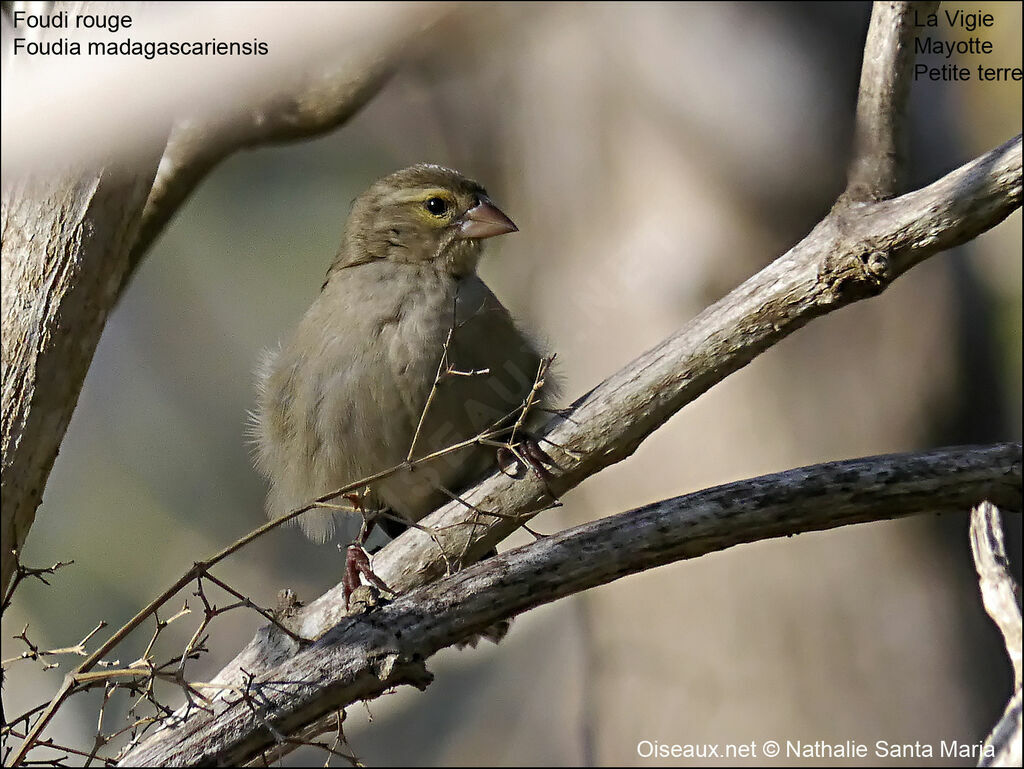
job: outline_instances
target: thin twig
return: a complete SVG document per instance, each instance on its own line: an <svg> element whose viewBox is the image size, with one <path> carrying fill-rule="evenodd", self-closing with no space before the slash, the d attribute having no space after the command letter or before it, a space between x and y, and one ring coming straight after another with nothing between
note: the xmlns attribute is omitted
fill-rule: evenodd
<svg viewBox="0 0 1024 769"><path fill-rule="evenodd" d="M312 639L306 639L290 630L269 612L256 604L252 600L235 590L227 584L214 576L208 571L203 576L226 592L232 595L238 599L241 605L251 609L258 613L283 632L299 645L305 645L311 643Z"/></svg>
<svg viewBox="0 0 1024 769"><path fill-rule="evenodd" d="M34 578L46 585L51 585L43 576L55 574L58 569L74 564L74 559L66 562L59 561L48 567L36 568L23 566L20 562L18 551L12 551L15 562L15 573L4 594L4 598L0 607L0 615L7 611L11 603L16 589L26 578Z"/></svg>
<svg viewBox="0 0 1024 769"><path fill-rule="evenodd" d="M435 396L444 371L447 367L447 356L453 334L455 321L453 317L453 323L446 335L434 380L420 415L406 458L407 463L412 461L417 442L431 405Z"/></svg>
<svg viewBox="0 0 1024 769"><path fill-rule="evenodd" d="M73 692L75 676L89 672L120 642L183 588L218 563L258 538L326 502L413 467L428 463L469 446L477 445L481 439L488 439L505 434L511 428L498 428L432 452L409 463L401 463L327 493L306 504L272 520L245 535L205 560L196 562L177 580L142 609L130 620L120 628L89 657L67 675L55 694L31 728L25 741L19 746L12 759L14 763L20 763L60 707ZM154 636L147 650L153 647Z"/></svg>

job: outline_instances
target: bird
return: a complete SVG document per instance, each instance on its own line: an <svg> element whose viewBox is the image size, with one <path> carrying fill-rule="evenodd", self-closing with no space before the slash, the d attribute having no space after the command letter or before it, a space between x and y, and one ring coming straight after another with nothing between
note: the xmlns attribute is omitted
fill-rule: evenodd
<svg viewBox="0 0 1024 769"><path fill-rule="evenodd" d="M359 509L390 511L391 517L414 523L503 461L495 445L472 444L428 462L412 465L408 462L473 438L495 426L535 423L537 410L550 403L557 385L553 380L539 387L551 358L542 342L521 327L477 273L484 240L519 230L494 203L479 183L450 168L424 162L380 178L353 201L339 251L330 265L320 292L287 342L265 353L257 374L256 408L251 412L255 465L268 481L267 514L273 519L333 491L390 468L405 466L369 485L357 500ZM335 511L319 507L299 516L303 531L314 541L323 542L334 536ZM547 455L528 438L528 450L516 455L540 471ZM522 410L532 400L538 405L524 423Z"/></svg>

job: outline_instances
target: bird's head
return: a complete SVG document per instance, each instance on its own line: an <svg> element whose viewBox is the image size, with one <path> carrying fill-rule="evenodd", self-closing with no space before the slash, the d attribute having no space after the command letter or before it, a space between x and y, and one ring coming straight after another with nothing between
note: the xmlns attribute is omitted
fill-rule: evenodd
<svg viewBox="0 0 1024 769"><path fill-rule="evenodd" d="M346 227L345 236L334 268L345 268L383 259L401 263L431 263L437 268L459 277L475 271L484 238L517 231L516 225L490 201L483 186L453 170L432 164L420 164L396 172L379 180L355 200Z"/></svg>

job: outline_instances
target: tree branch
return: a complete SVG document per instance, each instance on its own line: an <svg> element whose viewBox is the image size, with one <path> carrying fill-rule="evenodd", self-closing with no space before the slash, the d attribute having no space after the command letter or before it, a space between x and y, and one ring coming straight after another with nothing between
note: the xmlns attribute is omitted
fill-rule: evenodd
<svg viewBox="0 0 1024 769"><path fill-rule="evenodd" d="M20 551L31 526L48 477L104 325L126 275L128 250L133 242L158 161L157 151L129 166L70 169L46 178L26 179L4 185L2 203L2 335L2 401L0 495L0 534L4 543L0 557L0 586L8 585L16 567L15 551Z"/></svg>
<svg viewBox="0 0 1024 769"><path fill-rule="evenodd" d="M1001 717L984 744L983 753L978 763L978 767L1015 767L1021 765L1022 753L1022 708L1023 702L1022 691L1019 687L1011 697Z"/></svg>
<svg viewBox="0 0 1024 769"><path fill-rule="evenodd" d="M891 198L900 191L905 171L905 136L906 106L914 60L914 17L935 12L939 2L875 2L873 6L862 66L854 138L854 157L849 170L847 191L844 196L852 202L868 202Z"/></svg>
<svg viewBox="0 0 1024 769"><path fill-rule="evenodd" d="M260 101L244 103L238 111L230 113L210 113L181 118L175 123L145 210L139 236L132 249L130 264L133 271L170 219L195 188L216 165L240 149L298 140L325 133L345 123L381 90L408 51L412 35L421 36L454 11L454 5L433 4L424 11L399 10L394 31L388 35L379 35L374 45L365 50L343 51L311 72L307 71L273 85L273 91L259 94Z"/></svg>
<svg viewBox="0 0 1024 769"><path fill-rule="evenodd" d="M207 111L182 116L180 103L161 103L160 88L143 89L156 117L166 114L166 125L154 146L116 167L77 162L48 175L22 159L15 179L5 178L3 191L2 388L2 487L0 587L7 586L16 567L15 552L23 546L107 316L149 247L194 188L217 163L238 149L321 134L345 122L380 89L413 39L453 12L454 4L418 4L399 5L392 11L354 9L362 36L323 58L311 72L294 50L285 57L286 70L257 88L251 83L234 83L243 97L236 109L221 95L189 100ZM51 96L41 121L38 104L18 102L12 134L25 142L24 122L43 123L45 130L81 116L62 112L63 102ZM20 94L50 88L66 97L67 77L40 82L33 68L13 66L4 68L5 86L21 86ZM125 104L140 101L124 71L106 71L90 86L108 99L111 91L122 93ZM107 111L91 109L89 121L111 119ZM7 56L15 35L4 36ZM133 144L153 138L143 130ZM61 142L61 152L77 145ZM5 144L9 132L5 105ZM45 29L42 36L64 32ZM74 11L89 12L88 3ZM70 7L58 3L54 12Z"/></svg>
<svg viewBox="0 0 1024 769"><path fill-rule="evenodd" d="M682 407L810 320L882 291L898 277L929 256L960 243L996 224L1021 205L1021 140L1019 136L924 189L856 211L834 212L791 250L696 317L681 330L635 360L573 404L566 416L553 419L543 436L563 471L549 484L559 496L598 471L631 455L642 441ZM390 585L402 591L443 575L445 562L435 543L438 539L450 555L467 551L477 559L528 518L551 503L545 483L531 474L513 480L498 472L461 496L473 507L501 516L484 521L465 505L454 501L420 522L436 533L436 540L417 530L410 530L376 554L373 569ZM303 635L313 638L327 628L304 626ZM321 600L338 601L337 589Z"/></svg>
<svg viewBox="0 0 1024 769"><path fill-rule="evenodd" d="M122 759L125 765L235 765L257 757L261 751L276 747L272 729L286 735L351 703L376 696L402 683L423 688L431 679L422 662L442 648L466 639L498 621L560 598L657 566L700 556L739 544L852 524L924 513L965 511L985 498L1009 509L1020 510L1022 452L1020 443L882 456L812 466L725 485L678 497L578 526L486 560L441 581L426 585L366 614L346 618L316 643L278 665L250 678L243 689L247 696L230 695L217 700L213 713L198 713L180 726L159 731ZM259 699L259 716L244 704L248 699Z"/></svg>
<svg viewBox="0 0 1024 769"><path fill-rule="evenodd" d="M1020 589L1011 576L1009 571L999 510L991 502L985 502L972 509L970 528L971 547L979 577L980 588L986 610L1002 634L1014 673L1013 693L1000 719L986 740L980 766L1017 766L1021 765L1022 745L1022 621L1020 602Z"/></svg>
<svg viewBox="0 0 1024 769"><path fill-rule="evenodd" d="M985 503L972 510L970 532L972 549L984 604L987 612L1002 634L1014 674L1013 689L1020 689L1022 684L1022 623L1020 602L1020 589L1010 574L999 510L991 503Z"/></svg>

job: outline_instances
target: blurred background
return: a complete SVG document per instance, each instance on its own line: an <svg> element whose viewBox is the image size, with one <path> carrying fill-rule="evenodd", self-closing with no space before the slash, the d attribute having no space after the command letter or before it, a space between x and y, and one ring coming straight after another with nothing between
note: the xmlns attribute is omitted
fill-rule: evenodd
<svg viewBox="0 0 1024 769"><path fill-rule="evenodd" d="M450 165L481 181L522 231L490 242L481 273L505 304L557 351L567 405L797 242L828 211L844 184L869 3L472 4L457 10L380 93L343 128L316 140L237 154L212 172L155 245L106 327L22 559L30 566L75 559L46 585L27 583L3 621L4 658L23 648L10 638L28 622L31 640L46 648L72 645L102 619L117 627L189 566L263 522L264 481L252 470L244 429L258 354L287 336L318 291L354 197L379 176L421 160ZM737 744L772 739L908 743L983 740L1003 710L1013 680L1000 638L982 608L969 551L966 514L879 523L749 545L637 575L521 616L502 645L443 652L428 663L438 679L424 694L407 688L349 711L345 729L353 750L369 764L641 764L637 742ZM723 482L840 458L1021 438L1021 214L990 232L915 269L884 294L811 323L683 410L628 459L588 481L533 523L543 533ZM910 182L919 187L1021 132L1021 87L978 81L912 84ZM217 569L218 576L268 606L283 586L309 601L340 580L343 556L288 527L255 543ZM946 8L993 13L993 55L960 59L963 66L1021 66L1021 4L947 3ZM202 681L232 657L262 622L248 612L218 618L207 658L189 668ZM4 685L8 717L50 697L64 673L20 662ZM59 741L91 746L99 696L72 699L55 727ZM196 614L172 625L163 649L170 657L195 628ZM1005 519L1015 569L1020 567L1020 516ZM143 651L148 637L137 637L120 652L125 664ZM123 722L124 704L114 702L105 713L107 730ZM285 759L285 766L323 760L307 749Z"/></svg>

